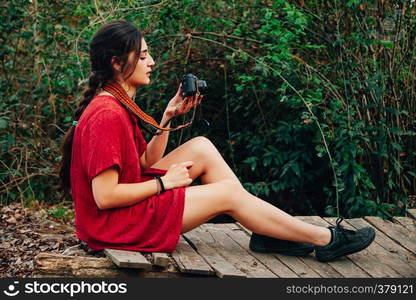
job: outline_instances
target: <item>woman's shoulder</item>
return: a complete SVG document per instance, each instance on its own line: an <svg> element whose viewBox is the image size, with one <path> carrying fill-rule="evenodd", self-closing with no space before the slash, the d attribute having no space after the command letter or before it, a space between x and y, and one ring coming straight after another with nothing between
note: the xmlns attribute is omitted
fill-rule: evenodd
<svg viewBox="0 0 416 300"><path fill-rule="evenodd" d="M79 123L91 123L99 121L114 122L118 122L129 123L130 118L129 113L117 99L110 95L97 95L92 99L90 103L85 110L82 115Z"/></svg>
<svg viewBox="0 0 416 300"><path fill-rule="evenodd" d="M84 113L94 115L98 115L102 113L120 115L120 117L128 117L128 112L124 107L114 96L110 95L96 95L91 101L84 112Z"/></svg>
<svg viewBox="0 0 416 300"><path fill-rule="evenodd" d="M121 103L114 96L105 94L98 94L93 98L88 106L89 107L93 107L97 109L105 109L109 110L120 111L124 110L124 109Z"/></svg>

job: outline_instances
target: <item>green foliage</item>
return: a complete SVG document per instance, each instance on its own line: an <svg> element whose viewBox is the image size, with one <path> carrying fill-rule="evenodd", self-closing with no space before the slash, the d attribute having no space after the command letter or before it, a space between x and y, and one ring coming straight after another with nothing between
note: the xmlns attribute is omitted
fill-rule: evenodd
<svg viewBox="0 0 416 300"><path fill-rule="evenodd" d="M415 7L408 1L385 1L380 5L363 1L234 1L82 1L34 1L12 0L1 3L0 26L0 100L1 202L42 200L53 202L58 199L56 166L60 160L59 146L63 135L72 122L72 116L89 75L88 44L98 27L109 20L125 19L136 24L143 31L156 65L152 84L139 90L139 105L157 119L176 90L183 72L193 72L208 82L210 89L196 118L207 118L212 125L206 134L196 125L182 134L172 132L168 152L190 137L205 134L210 138L250 192L293 213L304 214L336 215L338 198L340 213L347 218L368 215L388 216L402 214L405 207L413 205L408 196L415 194L416 179L415 120L415 66L413 62L416 36Z"/></svg>
<svg viewBox="0 0 416 300"><path fill-rule="evenodd" d="M65 206L63 206L57 205L59 206L55 206L48 210L47 212L49 216L54 218L59 219L66 222L73 220L74 216L74 214L73 210Z"/></svg>

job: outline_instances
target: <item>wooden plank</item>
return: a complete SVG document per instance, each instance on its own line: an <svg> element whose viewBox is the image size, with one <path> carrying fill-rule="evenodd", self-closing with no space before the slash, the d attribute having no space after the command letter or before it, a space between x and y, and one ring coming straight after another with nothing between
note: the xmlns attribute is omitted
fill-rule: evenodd
<svg viewBox="0 0 416 300"><path fill-rule="evenodd" d="M314 256L309 256L305 257L300 257L298 258L302 261L322 277L325 278L343 278L344 276L333 268L330 264L317 261Z"/></svg>
<svg viewBox="0 0 416 300"><path fill-rule="evenodd" d="M412 232L413 235L416 235L416 220L408 217L396 216L398 217L393 217L393 222L394 222L401 225L406 229Z"/></svg>
<svg viewBox="0 0 416 300"><path fill-rule="evenodd" d="M376 233L375 242L388 251L397 255L404 262L414 268L416 268L416 256L411 253L411 252L404 248L400 245L396 243L382 232L375 227ZM359 228L367 226L372 226L366 220L359 218L355 219L349 219L348 222L355 227Z"/></svg>
<svg viewBox="0 0 416 300"><path fill-rule="evenodd" d="M230 236L234 239L244 248L261 261L279 277L293 277L291 273L287 274L287 270L282 274L282 269L281 264L286 267L289 268L290 272L295 274L299 277L314 278L322 277L329 278L338 278L343 276L337 272L331 267L329 265L317 262L312 256L298 257L276 254L264 254L251 251L248 246L250 237L247 233L250 230L244 228L241 224L226 224L234 232L234 236ZM275 259L280 263L276 265ZM241 237L245 235L244 239Z"/></svg>
<svg viewBox="0 0 416 300"><path fill-rule="evenodd" d="M193 230L186 233L185 236L195 247L197 252L202 256L215 272L216 275L220 278L245 277L247 277L246 274L235 268L232 264L225 260L222 256L218 254L216 250L205 243L198 237L197 231Z"/></svg>
<svg viewBox="0 0 416 300"><path fill-rule="evenodd" d="M152 253L153 263L153 264L160 267L165 267L169 265L171 261L170 260L169 256L166 253L154 252Z"/></svg>
<svg viewBox="0 0 416 300"><path fill-rule="evenodd" d="M196 229L198 233L198 237L205 243L211 247L216 249L219 254L236 268L244 273L249 277L254 278L276 278L277 276L263 265L260 261L246 251L227 235L213 224L204 224Z"/></svg>
<svg viewBox="0 0 416 300"><path fill-rule="evenodd" d="M251 231L247 228L242 225L241 223L237 222L236 221L235 225L241 228L244 232L250 236L251 236L252 232L253 231Z"/></svg>
<svg viewBox="0 0 416 300"><path fill-rule="evenodd" d="M355 264L347 257L342 257L335 260L326 263L329 265L344 277L349 278L355 277L360 278L367 278L371 276ZM319 216L298 216L298 218L308 223L313 224L319 226L328 227L328 223Z"/></svg>
<svg viewBox="0 0 416 300"><path fill-rule="evenodd" d="M381 260L377 255L376 246L377 244L373 242L370 246L363 250L349 255L349 257L355 264L359 266L374 278L399 278L404 277L399 273L398 273L388 265L389 261ZM352 230L356 229L348 223L346 218L340 225L347 229ZM335 227L337 218L324 218L327 222Z"/></svg>
<svg viewBox="0 0 416 300"><path fill-rule="evenodd" d="M407 209L406 211L409 216L414 219L416 219L416 208L414 209Z"/></svg>
<svg viewBox="0 0 416 300"><path fill-rule="evenodd" d="M379 239L377 239L378 234L379 235L383 233L376 233L376 238L372 245L367 248L370 253L376 257L380 261L388 265L398 273L407 278L412 278L416 277L416 266L414 267L410 264L402 260L398 254L394 252L391 252L385 248L380 243ZM355 218L353 219L349 219L344 221L351 225L356 229L363 228L361 227L372 226L365 221L359 218Z"/></svg>
<svg viewBox="0 0 416 300"><path fill-rule="evenodd" d="M363 218L384 233L392 239L408 250L414 254L416 254L416 233L413 233L399 225L382 219L378 217L367 216Z"/></svg>
<svg viewBox="0 0 416 300"><path fill-rule="evenodd" d="M207 275L211 275L215 274L214 270L210 267L200 255L188 244L182 236L181 236L177 246L175 250L172 254L172 257L177 264L181 272L185 273L200 274Z"/></svg>
<svg viewBox="0 0 416 300"><path fill-rule="evenodd" d="M152 269L152 264L139 252L133 251L129 251L114 249L104 249L104 254L113 261L116 265L120 267L133 268L149 270Z"/></svg>
<svg viewBox="0 0 416 300"><path fill-rule="evenodd" d="M254 252L249 249L249 244L250 238L244 230L240 227L232 223L227 224L221 224L220 226L228 227L224 229L225 233L243 248L243 249L256 258L271 271L279 277L282 278L296 278L301 277L293 271L282 262L273 255Z"/></svg>

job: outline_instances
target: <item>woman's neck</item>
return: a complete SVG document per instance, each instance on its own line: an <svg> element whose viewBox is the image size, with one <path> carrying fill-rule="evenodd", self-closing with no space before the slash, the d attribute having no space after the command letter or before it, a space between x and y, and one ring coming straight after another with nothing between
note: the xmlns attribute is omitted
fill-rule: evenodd
<svg viewBox="0 0 416 300"><path fill-rule="evenodd" d="M112 80L118 83L125 91L131 99L133 99L135 95L137 87L133 86L132 86L127 82L124 80L119 76L115 76Z"/></svg>
<svg viewBox="0 0 416 300"><path fill-rule="evenodd" d="M125 82L121 82L121 84L119 81L119 83L123 88L129 96L129 97L133 99L135 95L136 91L136 88L129 85Z"/></svg>

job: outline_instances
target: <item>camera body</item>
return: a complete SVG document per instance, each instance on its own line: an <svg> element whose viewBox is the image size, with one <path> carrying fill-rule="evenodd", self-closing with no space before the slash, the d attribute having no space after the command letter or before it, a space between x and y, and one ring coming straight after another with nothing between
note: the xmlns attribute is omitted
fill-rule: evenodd
<svg viewBox="0 0 416 300"><path fill-rule="evenodd" d="M206 81L198 79L194 74L190 73L189 74L183 75L182 82L182 88L181 86L182 94L182 98L193 96L197 94L198 93L202 95L205 95L207 91L207 86Z"/></svg>

